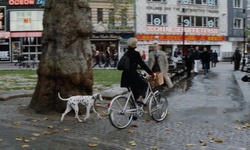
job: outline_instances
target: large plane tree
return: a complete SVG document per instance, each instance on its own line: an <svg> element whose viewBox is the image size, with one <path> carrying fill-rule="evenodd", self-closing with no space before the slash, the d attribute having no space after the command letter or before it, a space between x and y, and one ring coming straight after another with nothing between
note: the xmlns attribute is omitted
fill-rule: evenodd
<svg viewBox="0 0 250 150"><path fill-rule="evenodd" d="M92 33L91 10L88 4L87 0L47 0L44 10L42 44L42 54L37 72L38 76L38 81L30 103L29 107L33 109L38 113L46 113L52 110L59 112L63 112L65 109L65 103L58 98L58 92L60 92L61 96L65 98L74 95L88 95L92 94L93 79L93 75L91 67L92 57L91 59L92 53L91 48L90 37Z"/></svg>

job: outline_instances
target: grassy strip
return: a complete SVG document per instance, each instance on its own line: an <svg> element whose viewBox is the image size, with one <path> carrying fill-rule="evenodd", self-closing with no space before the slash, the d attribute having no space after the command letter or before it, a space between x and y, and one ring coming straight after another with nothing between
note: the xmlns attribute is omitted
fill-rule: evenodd
<svg viewBox="0 0 250 150"><path fill-rule="evenodd" d="M26 89L24 90L30 90L34 89L37 82L37 75L36 70L15 70L11 71L0 71L0 91L20 90ZM121 74L122 72L115 69L109 70L111 69L101 69L99 70L93 70L94 78L94 85L98 85L106 87L109 87L114 84L119 84L120 82Z"/></svg>

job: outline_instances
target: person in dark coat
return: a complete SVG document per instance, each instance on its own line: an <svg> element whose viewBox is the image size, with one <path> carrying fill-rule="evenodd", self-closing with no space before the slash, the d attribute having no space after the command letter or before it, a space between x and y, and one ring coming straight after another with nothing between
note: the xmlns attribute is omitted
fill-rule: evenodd
<svg viewBox="0 0 250 150"><path fill-rule="evenodd" d="M234 61L234 70L239 70L241 58L241 55L238 49L236 49L235 52L232 57L232 61Z"/></svg>
<svg viewBox="0 0 250 150"><path fill-rule="evenodd" d="M93 68L97 65L101 68L102 68L100 64L100 58L99 51L96 51L95 56L95 63L92 68Z"/></svg>
<svg viewBox="0 0 250 150"><path fill-rule="evenodd" d="M128 46L127 55L130 59L130 69L128 70L124 70L122 73L120 86L123 87L129 88L130 87L132 91L134 96L138 103L143 103L143 98L145 98L146 92L148 87L148 83L143 79L137 71L137 67L138 65L143 69L150 75L154 77L155 75L149 68L142 59L140 53L134 49L138 46L137 45L138 40L135 38L130 38L128 41Z"/></svg>
<svg viewBox="0 0 250 150"><path fill-rule="evenodd" d="M218 62L218 55L216 51L215 50L212 54L211 60L212 62L212 67L216 67L216 63Z"/></svg>
<svg viewBox="0 0 250 150"><path fill-rule="evenodd" d="M205 76L208 72L210 61L210 56L209 52L208 52L206 47L204 47L204 49L202 53L201 52L201 57L202 67L204 70L204 74Z"/></svg>
<svg viewBox="0 0 250 150"><path fill-rule="evenodd" d="M193 67L194 61L192 54L192 51L190 50L188 50L186 55L185 56L185 60L184 58L187 75L187 78L191 77L191 71Z"/></svg>
<svg viewBox="0 0 250 150"><path fill-rule="evenodd" d="M106 58L106 62L104 68L105 66L105 68L110 66L111 68L112 66L110 62L111 60L111 54L110 49L108 46L105 54Z"/></svg>

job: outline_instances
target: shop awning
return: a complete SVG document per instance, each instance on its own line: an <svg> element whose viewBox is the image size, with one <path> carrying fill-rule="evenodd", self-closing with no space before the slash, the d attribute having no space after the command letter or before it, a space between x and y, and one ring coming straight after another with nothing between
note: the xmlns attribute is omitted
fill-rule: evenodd
<svg viewBox="0 0 250 150"><path fill-rule="evenodd" d="M10 36L10 32L0 32L0 38L9 38Z"/></svg>
<svg viewBox="0 0 250 150"><path fill-rule="evenodd" d="M12 37L42 37L42 32L11 32L10 35Z"/></svg>

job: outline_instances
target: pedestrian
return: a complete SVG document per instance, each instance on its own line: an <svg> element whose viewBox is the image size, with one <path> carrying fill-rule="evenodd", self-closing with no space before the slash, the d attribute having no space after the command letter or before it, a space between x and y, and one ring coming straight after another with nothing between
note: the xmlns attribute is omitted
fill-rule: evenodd
<svg viewBox="0 0 250 150"><path fill-rule="evenodd" d="M186 69L187 77L188 78L192 77L191 76L191 71L193 68L194 60L192 54L192 50L188 50L186 55L185 56L184 60Z"/></svg>
<svg viewBox="0 0 250 150"><path fill-rule="evenodd" d="M218 62L218 55L216 51L216 49L212 54L211 63L212 61L212 67L216 67L216 63Z"/></svg>
<svg viewBox="0 0 250 150"><path fill-rule="evenodd" d="M110 66L111 67L112 66L110 62L111 56L110 49L108 46L105 54L106 58L105 67L104 65L105 68Z"/></svg>
<svg viewBox="0 0 250 150"><path fill-rule="evenodd" d="M195 50L193 54L194 64L194 75L198 75L199 69L200 57L200 53L198 45L197 47L196 45Z"/></svg>
<svg viewBox="0 0 250 150"><path fill-rule="evenodd" d="M21 53L17 56L17 63L16 61L15 66L18 64L20 67L22 64L22 63L25 59L24 55Z"/></svg>
<svg viewBox="0 0 250 150"><path fill-rule="evenodd" d="M95 63L92 68L93 68L97 65L100 67L98 68L102 68L102 66L100 64L100 58L99 51L95 51Z"/></svg>
<svg viewBox="0 0 250 150"><path fill-rule="evenodd" d="M118 58L118 54L116 50L115 50L112 58L113 62L113 63L112 67L116 67L117 65Z"/></svg>
<svg viewBox="0 0 250 150"><path fill-rule="evenodd" d="M169 69L169 65L168 60L166 53L160 50L159 47L158 43L155 43L154 46L154 51L151 51L149 54L148 65L150 69L154 72L162 72L164 77L164 81L165 85L167 85L168 88L172 88L173 86L173 84L168 74Z"/></svg>
<svg viewBox="0 0 250 150"><path fill-rule="evenodd" d="M143 49L142 54L141 56L144 61L146 60L146 53Z"/></svg>
<svg viewBox="0 0 250 150"><path fill-rule="evenodd" d="M200 56L202 64L202 67L204 71L204 75L206 75L207 74L210 67L209 68L210 62L210 56L209 52L208 52L206 47L204 47L203 51Z"/></svg>
<svg viewBox="0 0 250 150"><path fill-rule="evenodd" d="M174 57L177 58L178 56L178 48L176 48L174 52Z"/></svg>
<svg viewBox="0 0 250 150"><path fill-rule="evenodd" d="M121 82L120 86L123 87L129 88L132 90L134 97L137 101L138 103L146 105L143 102L143 97L144 99L147 91L148 85L147 81L141 77L142 76L138 73L137 68L138 65L150 75L154 77L155 75L149 68L142 59L140 54L139 52L135 50L137 46L138 40L135 38L129 38L127 48L128 48L127 53L128 58L129 56L130 61L130 65L129 70L123 70L121 78Z"/></svg>
<svg viewBox="0 0 250 150"><path fill-rule="evenodd" d="M238 48L237 47L232 57L232 61L234 62L234 68L235 72L237 70L239 70L241 58L241 55Z"/></svg>

